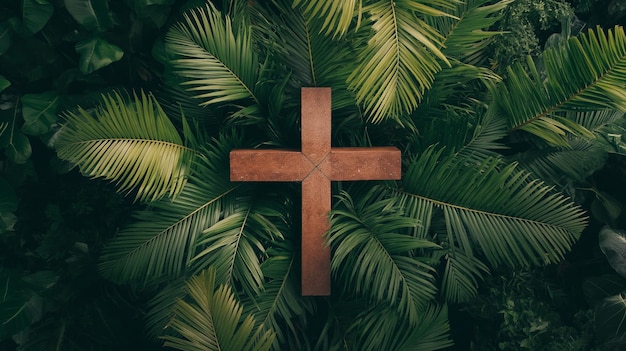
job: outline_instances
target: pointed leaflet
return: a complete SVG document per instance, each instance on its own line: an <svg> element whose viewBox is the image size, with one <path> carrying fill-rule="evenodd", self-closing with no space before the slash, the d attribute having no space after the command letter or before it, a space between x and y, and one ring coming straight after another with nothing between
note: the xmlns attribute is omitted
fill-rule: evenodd
<svg viewBox="0 0 626 351"><path fill-rule="evenodd" d="M167 194L174 196L180 193L186 181L194 151L184 146L179 133L163 111L154 97L142 92L140 97L136 95L128 102L117 93L103 96L103 103L92 115L80 107L77 113L67 112L64 117L68 122L62 130L55 144L59 157L78 166L83 174L93 177L100 177L115 181L122 192L137 191L136 198L140 200L155 200Z"/></svg>

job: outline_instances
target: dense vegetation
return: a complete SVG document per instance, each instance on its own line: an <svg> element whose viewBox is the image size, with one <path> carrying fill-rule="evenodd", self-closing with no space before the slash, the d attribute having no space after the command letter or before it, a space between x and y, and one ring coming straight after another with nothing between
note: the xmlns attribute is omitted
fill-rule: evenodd
<svg viewBox="0 0 626 351"><path fill-rule="evenodd" d="M218 343L226 349L381 350L487 349L602 350L624 346L626 330L615 316L626 316L625 281L616 274L597 245L601 226L625 229L626 173L623 114L626 110L626 38L623 28L626 8L619 0L415 1L363 1L366 7L336 6L333 1L185 1L163 0L24 0L0 4L0 222L0 350L146 350L167 347L190 351L192 341L209 350ZM235 184L228 180L228 152L235 147L299 147L299 89L303 86L333 86L333 144L340 146L396 145L403 151L404 175L401 182L335 183L329 242L333 251L333 295L328 298L301 298L298 289L299 186L295 185Z"/></svg>

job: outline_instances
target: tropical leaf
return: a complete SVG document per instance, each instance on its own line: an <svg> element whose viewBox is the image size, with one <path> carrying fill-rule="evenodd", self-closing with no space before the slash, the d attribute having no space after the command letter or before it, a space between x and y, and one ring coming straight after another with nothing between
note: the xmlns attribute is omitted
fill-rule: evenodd
<svg viewBox="0 0 626 351"><path fill-rule="evenodd" d="M584 212L567 198L540 182L532 179L528 173L517 170L515 164L499 169L500 163L498 159L487 160L480 165L469 164L462 158L451 156L442 157L442 151L431 147L409 165L404 176L404 201L410 210L409 215L422 222L427 220L422 216L434 214L433 208L438 208L446 224L446 240L450 248L457 248L467 256L485 257L492 266L513 266L534 264L538 265L558 262L569 249L585 227L587 218Z"/></svg>
<svg viewBox="0 0 626 351"><path fill-rule="evenodd" d="M77 113L69 112L64 115L67 122L56 142L56 146L59 157L78 166L83 174L93 177L99 177L115 181L122 192L137 191L136 198L140 200L156 200L165 195L175 196L182 191L187 179L195 152L184 145L178 132L152 95L147 95L142 92L140 97L135 94L132 102L126 102L118 93L103 96L103 104L94 113L95 117L80 107Z"/></svg>
<svg viewBox="0 0 626 351"><path fill-rule="evenodd" d="M54 11L54 5L46 0L22 0L22 21L30 33L37 33L44 27L52 16Z"/></svg>
<svg viewBox="0 0 626 351"><path fill-rule="evenodd" d="M442 46L441 50L449 59L452 58L464 63L474 65L480 64L486 60L485 54L485 50L493 37L504 33L500 32L487 30L501 18L502 10L514 0L504 0L494 3L488 0L468 0L470 1L458 2L453 10L445 10L453 16L440 16L427 18L427 23L435 28L443 35Z"/></svg>
<svg viewBox="0 0 626 351"><path fill-rule="evenodd" d="M201 233L195 242L195 246L198 253L192 258L191 263L197 271L210 266L215 267L218 283L234 285L238 282L242 286L247 296L257 296L262 288L264 278L259 257L265 254L266 247L264 243L274 238L282 238L282 233L273 223L285 220L284 211L281 211L284 198L267 193L252 197L238 196L236 206L224 211L223 218Z"/></svg>
<svg viewBox="0 0 626 351"><path fill-rule="evenodd" d="M260 294L251 298L247 305L249 305L249 312L253 313L264 329L273 331L276 335L273 348L279 349L281 344L286 345L290 337L299 337L299 326L306 325L305 318L306 314L314 309L312 301L307 299L303 299L300 293L298 265L296 253L298 252L293 246L292 241L286 238L282 240L275 240L267 252L268 258L260 265L266 281Z"/></svg>
<svg viewBox="0 0 626 351"><path fill-rule="evenodd" d="M11 46L13 34L13 30L11 26L9 25L8 21L3 21L5 22L0 23L0 55L4 54L8 49Z"/></svg>
<svg viewBox="0 0 626 351"><path fill-rule="evenodd" d="M331 212L331 229L329 233L329 242L333 250L331 270L338 281L342 282L345 290L364 296L377 303L384 302L396 307L413 324L417 323L419 311L425 307L436 292L432 274L434 270L421 258L411 256L412 250L439 248L430 241L416 238L408 234L408 229L416 226L417 222L401 213L395 198L383 198L380 189L374 188L355 203L347 192L342 192L337 198L339 203ZM379 284L382 280L386 284Z"/></svg>
<svg viewBox="0 0 626 351"><path fill-rule="evenodd" d="M326 34L334 33L334 35L344 35L353 23L353 18L358 16L359 23L362 15L363 0L351 0L338 2L330 0L315 1L311 0L293 0L293 7L299 6L309 18L323 18L324 22L321 29L326 31Z"/></svg>
<svg viewBox="0 0 626 351"><path fill-rule="evenodd" d="M581 138L572 136L567 138L569 147L547 147L534 149L521 153L516 154L512 159L520 164L520 166L532 173L535 177L543 179L548 183L565 185L571 182L581 182L603 166L607 158L607 154L604 147L595 142Z"/></svg>
<svg viewBox="0 0 626 351"><path fill-rule="evenodd" d="M447 308L430 305L421 313L417 325L408 323L391 310L383 306L377 306L368 308L357 317L355 322L350 326L349 332L355 332L355 348L359 350L386 350L427 351L444 349L454 345L449 336L450 328L447 318Z"/></svg>
<svg viewBox="0 0 626 351"><path fill-rule="evenodd" d="M194 98L200 99L199 105L205 106L221 103L232 103L246 98L258 103L253 91L257 82L259 63L252 44L250 32L247 25L233 22L229 16L224 16L209 3L204 9L191 10L184 15L184 21L172 27L165 37L165 48L173 56L169 61L175 74L187 80L182 85L195 94Z"/></svg>
<svg viewBox="0 0 626 351"><path fill-rule="evenodd" d="M578 109L612 109L626 112L626 86L622 83L626 78L626 36L622 27L617 27L604 33L601 29L591 30L585 35L572 38L560 46L548 49L544 52L542 57L545 70L545 80L541 76L532 60L528 59L529 75L520 63L509 67L507 80L502 84L498 85L494 93L496 102L510 119L510 130L524 130L556 145L567 146L564 137L568 132L584 136L591 136L587 129L565 117L563 112Z"/></svg>
<svg viewBox="0 0 626 351"><path fill-rule="evenodd" d="M115 281L127 283L134 282L153 283L163 278L174 279L183 275L188 268L189 261L195 254L194 248L197 236L221 219L224 212L232 212L237 200L237 185L229 183L228 164L228 150L241 141L235 137L223 137L201 151L194 164L195 173L179 195L173 200L163 200L152 203L149 209L135 214L137 221L122 230L117 237L104 247L101 257L100 268L104 275Z"/></svg>
<svg viewBox="0 0 626 351"><path fill-rule="evenodd" d="M367 15L374 33L358 57L359 64L348 78L349 88L355 91L357 101L364 107L372 122L379 122L384 119L395 118L405 113L409 113L416 108L424 93L430 87L436 73L441 69L440 61L449 66L448 60L441 51L443 36L434 28L426 23L421 17L430 16L452 16L447 13L432 6L452 8L456 2L452 0L434 0L421 2L409 1L379 1L369 4L362 9Z"/></svg>
<svg viewBox="0 0 626 351"><path fill-rule="evenodd" d="M188 291L191 301L178 300L174 313L174 318L168 325L182 336L164 336L165 346L184 351L261 351L270 349L275 335L270 331L263 332L261 327L256 327L256 323L253 317L249 315L242 320L243 309L237 301L229 286L225 285L216 286L215 270L209 269L191 278L188 284Z"/></svg>
<svg viewBox="0 0 626 351"><path fill-rule="evenodd" d="M56 92L45 92L47 93L35 94L25 94L22 98L22 114L25 122L21 129L25 134L32 135L40 135L49 132L51 125L57 121L57 113L60 97Z"/></svg>
<svg viewBox="0 0 626 351"><path fill-rule="evenodd" d="M79 68L83 74L89 74L109 65L114 62L118 61L124 56L124 51L119 47L101 38L91 38L77 43L75 47L76 52L80 55L79 64Z"/></svg>
<svg viewBox="0 0 626 351"><path fill-rule="evenodd" d="M113 26L114 23L112 15L108 7L108 1L90 0L64 0L65 7L72 17L81 25L90 30L101 32L105 31Z"/></svg>
<svg viewBox="0 0 626 351"><path fill-rule="evenodd" d="M441 284L441 293L447 303L461 303L468 302L477 295L478 289L478 285L484 275L490 272L488 267L475 257L468 256L459 250L450 250L446 255L444 259L445 263Z"/></svg>
<svg viewBox="0 0 626 351"><path fill-rule="evenodd" d="M626 344L626 301L621 293L607 298L596 306L594 318L595 318L596 334L600 344L607 349L618 349L622 347Z"/></svg>
<svg viewBox="0 0 626 351"><path fill-rule="evenodd" d="M7 88L11 85L11 82L5 77L1 75L0 76L0 92L4 91ZM1 56L1 52L0 50L0 54ZM0 36L1 38L1 34Z"/></svg>

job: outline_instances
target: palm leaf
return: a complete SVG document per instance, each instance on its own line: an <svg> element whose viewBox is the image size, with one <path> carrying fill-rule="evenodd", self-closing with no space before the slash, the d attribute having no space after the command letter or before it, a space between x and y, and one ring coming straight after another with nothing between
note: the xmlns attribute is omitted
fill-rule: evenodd
<svg viewBox="0 0 626 351"><path fill-rule="evenodd" d="M202 150L203 154L198 156L194 166L196 172L181 194L172 201L163 200L152 204L150 209L135 214L137 221L123 229L103 250L101 258L100 268L104 275L117 282L154 282L164 277L171 279L181 276L185 271L190 260L194 255L193 247L197 236L204 230L220 220L223 213L235 207L238 186L229 182L228 151L241 142L237 137L222 137L211 145Z"/></svg>
<svg viewBox="0 0 626 351"><path fill-rule="evenodd" d="M427 221L421 216L434 214L433 208L438 208L446 224L446 238L448 247L460 249L466 256L484 256L492 266L510 266L553 263L559 261L579 236L586 224L586 217L583 211L564 196L553 192L551 188L538 181L531 179L528 173L516 170L515 164L499 169L500 161L496 159L488 160L478 166L465 162L463 158L456 158L452 156L442 157L442 151L430 148L409 165L404 177L404 203L416 220Z"/></svg>
<svg viewBox="0 0 626 351"><path fill-rule="evenodd" d="M233 285L237 283L241 284L247 296L257 296L262 288L264 278L262 270L260 257L265 255L266 247L265 243L274 238L281 238L283 234L274 223L285 221L284 198L268 192L254 197L238 196L236 206L223 212L224 217L202 232L195 243L197 254L192 258L191 263L197 271L212 265L216 270L218 282Z"/></svg>
<svg viewBox="0 0 626 351"><path fill-rule="evenodd" d="M374 302L385 302L397 307L402 314L408 317L411 323L416 323L418 319L418 311L425 307L428 301L434 297L436 289L433 283L432 268L421 259L410 255L413 250L438 248L438 246L429 241L413 237L407 233L407 229L415 227L417 223L413 219L403 216L393 198L387 199L381 198L381 190L375 187L355 203L347 192L343 192L338 197L339 205L331 211L331 229L329 233L329 242L333 250L331 270L338 280L344 284L347 291L353 290L355 294L365 296Z"/></svg>
<svg viewBox="0 0 626 351"><path fill-rule="evenodd" d="M451 0L417 1L376 1L364 7L362 11L369 15L368 20L372 22L373 35L358 56L359 65L348 78L349 88L355 91L357 101L364 107L372 122L378 122L387 118L395 118L405 113L409 113L416 108L424 93L430 86L435 75L441 68L440 62L449 64L447 59L441 51L443 37L436 29L426 23L421 17L430 16L452 16L431 6L450 8L457 2Z"/></svg>
<svg viewBox="0 0 626 351"><path fill-rule="evenodd" d="M353 18L357 15L359 23L362 13L363 0L357 0L338 1L328 0L314 1L312 0L293 0L293 7L300 6L310 19L315 18L323 18L324 22L322 28L327 34L334 33L334 35L341 35L345 34L353 23Z"/></svg>
<svg viewBox="0 0 626 351"><path fill-rule="evenodd" d="M300 294L298 265L296 252L292 242L287 238L283 240L275 240L267 253L269 257L262 263L261 267L265 281L263 289L258 296L253 297L249 303L250 307L249 311L253 313L265 330L271 330L277 335L273 347L278 350L280 344L285 345L290 337L301 337L299 326L306 324L305 315L314 309L313 305L311 300L302 298Z"/></svg>
<svg viewBox="0 0 626 351"><path fill-rule="evenodd" d="M253 317L249 315L242 320L243 309L237 301L229 286L221 285L216 289L215 270L209 269L190 279L187 285L190 301L178 300L174 312L175 316L168 325L182 336L164 336L165 346L185 351L227 351L253 351L269 350L275 337L271 331L263 332L259 326L255 329L256 323Z"/></svg>
<svg viewBox="0 0 626 351"><path fill-rule="evenodd" d="M608 155L604 147L595 142L577 137L571 137L567 139L570 147L550 147L535 149L522 153L516 154L512 159L520 164L520 166L532 173L535 176L553 184L565 185L572 182L581 182L603 166L606 160Z"/></svg>
<svg viewBox="0 0 626 351"><path fill-rule="evenodd" d="M94 112L95 117L80 107L77 113L69 112L64 115L68 123L64 127L55 143L59 157L78 166L83 174L93 177L102 177L116 182L121 192L136 190L138 200L156 200L166 194L174 196L181 192L186 182L195 152L184 145L178 132L152 95L147 95L142 92L140 98L136 95L131 103L126 102L118 93L102 96L103 104Z"/></svg>
<svg viewBox="0 0 626 351"><path fill-rule="evenodd" d="M449 58L453 58L467 64L476 65L483 63L486 59L485 50L494 36L503 34L503 32L485 30L491 27L501 18L502 10L508 6L513 0L503 0L489 5L493 1L485 0L468 0L470 1L459 2L454 9L446 11L455 17L445 16L441 16L428 18L427 23L436 28L444 36L442 52Z"/></svg>
<svg viewBox="0 0 626 351"><path fill-rule="evenodd" d="M477 295L477 291L478 285L484 275L488 273L489 269L479 260L475 257L466 255L460 250L450 250L445 257L445 265L442 277L441 286L441 294L447 302L454 303L464 303L469 301Z"/></svg>
<svg viewBox="0 0 626 351"><path fill-rule="evenodd" d="M376 306L368 308L359 315L347 332L355 334L355 349L362 350L414 350L427 351L444 349L454 345L449 336L450 328L447 318L447 308L433 305L428 305L421 314L417 324L413 325L408 323L391 310L383 306Z"/></svg>
<svg viewBox="0 0 626 351"><path fill-rule="evenodd" d="M519 63L508 69L509 77L504 83L498 86L494 93L496 102L510 119L511 130L524 130L556 145L567 146L564 135L571 133L586 136L591 135L585 128L565 117L562 112L578 109L612 109L626 112L626 87L623 83L626 78L626 36L622 27L616 27L605 34L601 29L590 30L587 34L572 38L560 46L548 49L543 54L543 63L545 67L545 81L540 75L532 61L528 61L530 76Z"/></svg>
<svg viewBox="0 0 626 351"><path fill-rule="evenodd" d="M244 99L250 99L257 103L257 99L254 93L254 88L257 82L259 65L252 43L249 28L243 23L234 23L229 16L224 16L209 3L204 9L191 10L184 15L184 21L173 26L167 34L165 40L165 49L172 57L169 62L175 74L187 80L182 85L195 94L194 97L201 100L199 104L205 106L216 104L232 103Z"/></svg>

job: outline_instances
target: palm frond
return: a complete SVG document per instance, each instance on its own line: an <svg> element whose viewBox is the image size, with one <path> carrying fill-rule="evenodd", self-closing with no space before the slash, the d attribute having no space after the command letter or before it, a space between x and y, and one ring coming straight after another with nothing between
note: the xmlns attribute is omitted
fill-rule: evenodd
<svg viewBox="0 0 626 351"><path fill-rule="evenodd" d="M258 59L252 44L250 32L248 25L238 23L234 24L229 16L224 16L209 3L205 8L192 10L184 15L184 20L171 28L165 39L165 49L172 57L169 62L175 74L185 79L181 84L194 93L194 97L200 100L200 106L230 103L249 98L252 102L258 102L254 92L254 88L257 82L259 71Z"/></svg>
<svg viewBox="0 0 626 351"><path fill-rule="evenodd" d="M358 202L354 202L348 193L342 192L338 197L339 204L331 212L331 229L329 233L329 242L333 250L331 265L331 271L345 286L346 291L353 291L358 296L364 296L375 302L385 302L394 306L414 324L418 321L418 313L434 296L436 289L433 283L433 270L422 258L410 256L411 251L419 249L433 249L439 247L429 241L416 238L408 234L408 229L419 225L414 219L404 216L395 202L394 198L382 198L382 192L376 187L363 196Z"/></svg>
<svg viewBox="0 0 626 351"><path fill-rule="evenodd" d="M265 255L266 243L274 238L281 238L283 234L274 223L286 220L283 206L285 198L269 193L264 193L253 197L238 196L236 206L223 212L224 217L202 232L194 244L197 254L192 258L191 263L195 270L201 270L209 266L216 268L218 282L232 285L241 284L247 296L255 296L259 294L262 288L264 279L260 257Z"/></svg>
<svg viewBox="0 0 626 351"><path fill-rule="evenodd" d="M529 59L528 64L530 74L526 73L521 64L515 64L508 69L509 78L495 89L495 100L509 118L511 130L524 130L556 145L567 146L564 135L571 133L586 136L591 135L585 128L565 117L562 112L578 109L610 109L626 112L626 87L623 82L626 78L626 36L622 27L616 27L606 33L600 29L592 30L579 38L573 37L561 45L544 51L542 59L545 69L545 81L541 76L533 62Z"/></svg>
<svg viewBox="0 0 626 351"><path fill-rule="evenodd" d="M447 308L433 305L428 305L421 314L417 324L409 324L393 311L383 306L376 306L368 308L359 315L349 329L348 333L354 333L355 349L366 351L367 350L416 350L427 351L444 349L454 345L449 335L450 327L447 317Z"/></svg>
<svg viewBox="0 0 626 351"><path fill-rule="evenodd" d="M461 250L451 250L446 254L444 259L445 263L441 284L441 294L445 299L446 302L453 303L464 303L469 301L477 295L478 284L482 280L483 276L489 272L488 267L475 257L466 255Z"/></svg>
<svg viewBox="0 0 626 351"><path fill-rule="evenodd" d="M274 348L278 349L280 344L286 345L289 338L300 337L299 326L306 325L305 316L313 310L312 300L304 299L300 296L298 264L296 255L298 251L293 247L293 243L287 238L283 240L275 240L267 253L269 258L262 262L261 268L266 281L263 286L263 290L248 303L250 313L253 313L264 329L273 331L276 335Z"/></svg>
<svg viewBox="0 0 626 351"><path fill-rule="evenodd" d="M485 257L492 266L540 265L560 261L585 227L587 218L584 212L563 195L553 192L551 188L538 181L531 179L529 173L517 170L515 164L500 169L501 161L497 159L488 160L477 166L466 162L461 158L450 156L442 157L443 151L432 148L427 150L410 164L404 176L404 206L411 210L416 221L427 221L421 216L434 214L433 208L438 208L446 224L446 232L442 240L447 241L448 247L460 250L467 256Z"/></svg>
<svg viewBox="0 0 626 351"><path fill-rule="evenodd" d="M572 182L581 182L603 166L606 160L608 155L604 147L593 140L589 140L578 137L568 137L568 147L548 147L536 149L521 153L515 155L512 160L518 162L520 166L532 173L535 177L543 179L552 184L564 186Z"/></svg>
<svg viewBox="0 0 626 351"><path fill-rule="evenodd" d="M95 116L80 107L77 113L67 112L64 117L68 122L63 128L55 144L59 157L78 166L83 174L93 177L99 177L115 181L120 191L124 192L137 191L136 198L142 201L154 201L165 195L176 196L181 192L188 178L195 151L185 146L178 132L153 96L142 93L140 97L135 94L132 102L126 102L118 93L102 96L103 104L94 112Z"/></svg>
<svg viewBox="0 0 626 351"><path fill-rule="evenodd" d="M359 63L348 79L349 88L355 91L357 100L364 108L373 123L389 118L396 118L400 115L411 112L416 108L424 93L430 86L434 78L434 74L442 68L440 63L449 64L447 59L441 51L443 37L436 29L426 23L421 17L430 16L452 16L431 6L450 8L457 2L452 0L417 1L379 1L369 4L362 9L367 15L374 33L360 53L358 59Z"/></svg>
<svg viewBox="0 0 626 351"><path fill-rule="evenodd" d="M152 283L164 277L171 279L181 276L186 270L189 261L194 255L193 248L196 238L202 231L219 221L223 213L235 207L238 185L231 184L229 180L228 151L242 142L235 137L223 137L204 149L203 154L197 157L194 167L196 171L179 196L172 201L161 200L152 204L149 210L138 212L135 216L137 221L123 229L115 238L104 247L101 258L100 269L104 275L119 283L134 282Z"/></svg>
<svg viewBox="0 0 626 351"><path fill-rule="evenodd" d="M310 19L317 18L324 18L324 22L321 29L326 31L326 34L344 35L353 24L353 18L357 16L357 28L361 18L363 2L362 0L350 0L342 1L324 0L320 1L306 0L293 0L293 6L302 8L302 10Z"/></svg>
<svg viewBox="0 0 626 351"><path fill-rule="evenodd" d="M164 336L165 346L184 351L266 351L270 349L275 335L269 331L263 332L262 328L257 327L253 316L247 315L242 321L243 309L235 298L229 286L225 285L216 286L215 270L209 269L191 278L187 285L190 301L178 300L174 311L175 317L169 322L169 327L178 332L181 336Z"/></svg>
<svg viewBox="0 0 626 351"><path fill-rule="evenodd" d="M455 17L444 16L432 17L426 22L435 28L444 36L442 52L449 58L453 58L467 64L476 65L483 63L486 59L485 50L493 37L504 33L501 32L486 30L493 26L501 17L502 10L514 0L503 0L493 4L491 0L468 0L470 1L459 2L453 10L446 11Z"/></svg>

